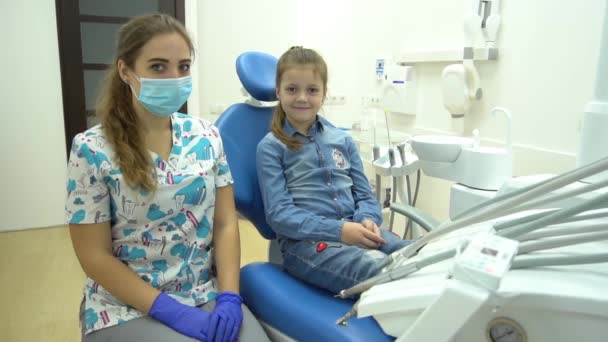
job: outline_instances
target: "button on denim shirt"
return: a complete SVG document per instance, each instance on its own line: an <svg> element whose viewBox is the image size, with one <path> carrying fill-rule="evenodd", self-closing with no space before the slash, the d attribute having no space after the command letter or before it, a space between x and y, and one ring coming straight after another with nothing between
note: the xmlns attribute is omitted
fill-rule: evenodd
<svg viewBox="0 0 608 342"><path fill-rule="evenodd" d="M322 117L318 116L306 135L299 133L285 120L283 129L286 134L297 138L303 144L300 150L292 151L271 132L264 137L257 147L257 171L265 208L266 220L277 234L280 241L286 238L297 240L309 240L340 241L342 226L345 221L361 222L365 219L370 219L380 226L382 219L381 209L371 190L368 180L364 173L360 156L351 136L334 126Z"/></svg>

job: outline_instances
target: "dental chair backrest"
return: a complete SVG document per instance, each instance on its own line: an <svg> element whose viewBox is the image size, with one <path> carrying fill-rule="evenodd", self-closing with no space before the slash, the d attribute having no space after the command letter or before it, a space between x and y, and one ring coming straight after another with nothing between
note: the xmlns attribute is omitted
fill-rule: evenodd
<svg viewBox="0 0 608 342"><path fill-rule="evenodd" d="M259 142L269 131L274 106L257 106L253 103L276 101L275 81L277 58L265 53L252 51L241 54L236 61L237 74L244 88L256 101L249 101L232 105L219 117L215 123L221 134L225 151L233 178L235 180L234 189L236 206L239 213L251 221L265 239L274 239L275 235L265 220L263 203L256 172L256 149Z"/></svg>

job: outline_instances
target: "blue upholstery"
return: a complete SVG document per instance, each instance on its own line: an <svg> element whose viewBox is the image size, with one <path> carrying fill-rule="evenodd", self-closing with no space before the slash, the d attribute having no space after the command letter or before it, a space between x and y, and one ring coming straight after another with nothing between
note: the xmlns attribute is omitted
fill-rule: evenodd
<svg viewBox="0 0 608 342"><path fill-rule="evenodd" d="M265 220L263 205L256 172L256 148L258 143L270 130L270 124L274 107L257 107L244 103L238 103L229 107L218 119L215 124L219 128L230 168L235 181L234 188L236 206L240 214L250 220L265 239L274 239L275 235ZM276 101L275 80L277 58L265 53L252 51L240 55L236 61L237 74L246 91L259 101Z"/></svg>
<svg viewBox="0 0 608 342"><path fill-rule="evenodd" d="M334 322L351 309L353 302L336 298L330 293L306 284L284 272L279 266L268 263L254 263L244 266L241 270L240 290L246 304L258 318L286 335L299 341L392 341L392 338L384 334L374 319L369 317L361 319L351 318L347 327L337 326ZM273 108L269 107L262 108L242 103L230 106L215 122L220 131L228 161L234 180L235 201L238 211L253 223L263 236L268 239L273 239L275 235L266 222L264 215L264 209L257 179L255 158L257 144L269 131ZM246 91L260 101L271 101L275 99L275 83L276 57L258 52L247 52L237 58L237 73Z"/></svg>
<svg viewBox="0 0 608 342"><path fill-rule="evenodd" d="M393 338L383 334L375 320L368 317L360 319L355 317L349 320L347 326L339 326L334 323L352 308L354 301L336 298L329 292L304 283L288 275L276 265L268 263L253 263L245 266L241 271L241 295L246 299L246 303L258 318L278 329L285 334L299 341L393 341Z"/></svg>
<svg viewBox="0 0 608 342"><path fill-rule="evenodd" d="M252 51L242 54L238 57L236 62L237 74L244 88L256 99L260 101L276 101L275 83L275 79L277 59L275 57L265 53Z"/></svg>
<svg viewBox="0 0 608 342"><path fill-rule="evenodd" d="M230 168L234 181L235 204L240 214L250 220L262 235L267 239L272 239L276 236L265 220L263 205L256 172L256 148L258 143L269 131L273 107L262 108L243 103L231 105L215 122L220 132Z"/></svg>

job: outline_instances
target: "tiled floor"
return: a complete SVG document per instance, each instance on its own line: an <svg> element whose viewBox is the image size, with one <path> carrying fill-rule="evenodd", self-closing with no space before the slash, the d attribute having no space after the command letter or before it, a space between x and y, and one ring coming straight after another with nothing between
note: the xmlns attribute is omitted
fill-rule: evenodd
<svg viewBox="0 0 608 342"><path fill-rule="evenodd" d="M62 342L79 342L79 332L77 314L83 284L85 278L73 251L67 227L57 227L16 232L0 233L0 341L13 342L31 342L35 341ZM268 242L261 237L248 221L239 220L241 235L241 264L267 260Z"/></svg>

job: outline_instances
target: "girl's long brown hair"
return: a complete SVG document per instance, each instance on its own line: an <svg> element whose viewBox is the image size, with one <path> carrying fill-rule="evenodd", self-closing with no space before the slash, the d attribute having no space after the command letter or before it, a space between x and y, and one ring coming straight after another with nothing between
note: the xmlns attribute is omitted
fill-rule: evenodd
<svg viewBox="0 0 608 342"><path fill-rule="evenodd" d="M100 120L102 128L109 143L114 148L115 158L126 182L130 186L152 192L156 191L157 183L151 157L148 152L142 134L140 121L133 105L133 96L131 88L121 79L118 69L118 61L122 60L129 68L133 69L142 47L151 39L157 35L171 33L179 33L190 47L190 51L194 53L193 44L183 25L173 17L163 14L152 14L133 18L119 29L118 35L115 58L106 75L96 106L96 113Z"/></svg>
<svg viewBox="0 0 608 342"><path fill-rule="evenodd" d="M323 89L327 90L327 65L321 56L314 50L297 46L291 48L282 55L278 62L275 82L277 89L280 89L282 76L287 69L305 65L312 65L314 69L320 76L323 82ZM286 115L280 103L278 104L274 112L271 124L271 131L277 138L287 146L289 150L296 151L300 149L302 144L295 137L289 136L283 131L283 126Z"/></svg>

